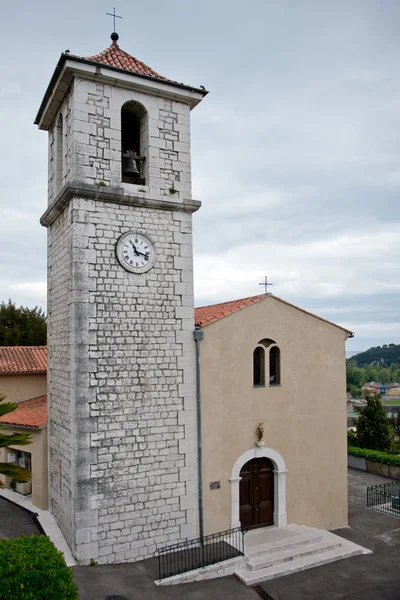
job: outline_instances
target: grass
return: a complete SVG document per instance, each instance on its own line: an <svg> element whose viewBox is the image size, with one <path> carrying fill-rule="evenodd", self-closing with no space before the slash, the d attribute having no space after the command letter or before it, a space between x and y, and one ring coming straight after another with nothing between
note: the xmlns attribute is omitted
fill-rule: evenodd
<svg viewBox="0 0 400 600"><path fill-rule="evenodd" d="M398 405L400 408L400 396L399 398L391 400L383 399L382 402L383 405L387 405L391 406L394 405Z"/></svg>

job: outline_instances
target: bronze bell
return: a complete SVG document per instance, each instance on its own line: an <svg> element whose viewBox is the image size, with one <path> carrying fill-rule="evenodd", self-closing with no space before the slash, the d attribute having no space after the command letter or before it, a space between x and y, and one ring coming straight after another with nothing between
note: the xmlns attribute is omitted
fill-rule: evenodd
<svg viewBox="0 0 400 600"><path fill-rule="evenodd" d="M137 167L137 161L133 158L127 158L125 161L125 165L123 173L124 173L124 176L131 177L139 177L140 173Z"/></svg>
<svg viewBox="0 0 400 600"><path fill-rule="evenodd" d="M134 150L128 150L123 154L124 160L125 158L124 164L123 175L127 177L132 178L140 177L140 172L138 168L138 163L139 157Z"/></svg>

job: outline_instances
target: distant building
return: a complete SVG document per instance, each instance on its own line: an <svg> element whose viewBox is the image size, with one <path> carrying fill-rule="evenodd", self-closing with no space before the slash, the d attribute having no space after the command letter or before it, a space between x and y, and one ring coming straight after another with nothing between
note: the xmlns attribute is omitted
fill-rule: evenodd
<svg viewBox="0 0 400 600"><path fill-rule="evenodd" d="M46 509L48 504L47 495L47 405L46 387L47 361L47 348L43 346L23 347L13 347L0 347L0 395L6 396L8 402L17 403L18 407L12 412L0 417L0 424L10 429L9 433L30 433L32 437L32 443L26 446L12 446L0 449L0 462L15 463L21 467L29 469L32 473L32 482L14 484L11 477L1 476L2 482L7 488L14 487L16 491L24 495L32 493L32 503L39 508Z"/></svg>
<svg viewBox="0 0 400 600"><path fill-rule="evenodd" d="M400 396L400 384L397 382L387 384L383 384L379 382L370 381L366 383L362 386L362 390L369 391L370 394L380 394L383 396Z"/></svg>

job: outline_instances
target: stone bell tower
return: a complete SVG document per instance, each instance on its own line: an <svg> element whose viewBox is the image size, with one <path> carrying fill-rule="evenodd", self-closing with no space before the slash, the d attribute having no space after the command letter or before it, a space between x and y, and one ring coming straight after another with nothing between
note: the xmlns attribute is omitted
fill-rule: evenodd
<svg viewBox="0 0 400 600"><path fill-rule="evenodd" d="M115 32L110 47L94 56L83 58L67 53L62 53L42 102L35 123L49 134L49 157L48 208L40 220L48 230L48 329L49 473L50 507L75 557L83 564L93 558L100 563L131 561L151 556L156 547L198 535L198 491L193 313L192 215L201 205L191 197L190 150L190 112L208 92L169 80L119 48Z"/></svg>

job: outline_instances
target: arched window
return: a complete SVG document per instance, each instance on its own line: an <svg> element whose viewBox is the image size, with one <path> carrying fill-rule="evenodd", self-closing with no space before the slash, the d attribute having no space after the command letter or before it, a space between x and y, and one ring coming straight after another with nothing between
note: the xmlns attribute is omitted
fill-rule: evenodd
<svg viewBox="0 0 400 600"><path fill-rule="evenodd" d="M60 191L63 181L63 152L64 154L63 145L63 118L60 112L57 122L56 129L56 171L55 175L56 185L56 192Z"/></svg>
<svg viewBox="0 0 400 600"><path fill-rule="evenodd" d="M281 385L281 379L280 350L278 346L273 346L269 352L269 385Z"/></svg>
<svg viewBox="0 0 400 600"><path fill-rule="evenodd" d="M253 353L253 386L265 386L265 352L263 348L257 345Z"/></svg>
<svg viewBox="0 0 400 600"><path fill-rule="evenodd" d="M149 166L145 163L148 152L148 144L147 113L143 106L137 102L133 101L129 101L122 106L121 113L121 153L122 175L122 181L126 183L130 183L138 185L145 185Z"/></svg>

